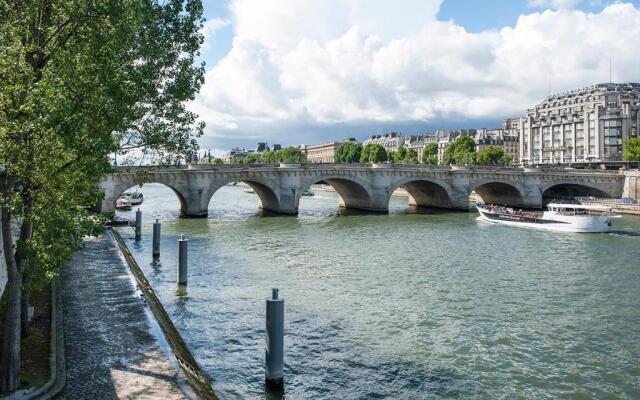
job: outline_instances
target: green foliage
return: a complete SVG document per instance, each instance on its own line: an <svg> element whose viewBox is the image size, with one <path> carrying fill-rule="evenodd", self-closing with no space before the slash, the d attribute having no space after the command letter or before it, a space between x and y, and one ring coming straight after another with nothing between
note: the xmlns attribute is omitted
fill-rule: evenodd
<svg viewBox="0 0 640 400"><path fill-rule="evenodd" d="M300 163L305 161L306 159L299 148L290 146L284 149L273 151L267 151L259 154L255 153L251 153L244 157L232 160L232 164L254 164L258 163L263 164L290 163ZM221 159L219 163L223 163Z"/></svg>
<svg viewBox="0 0 640 400"><path fill-rule="evenodd" d="M437 158L438 151L438 145L435 143L429 143L422 150L423 154L422 159L423 164L432 165L438 165L438 156Z"/></svg>
<svg viewBox="0 0 640 400"><path fill-rule="evenodd" d="M40 1L18 1L0 0L0 142L0 163L4 169L0 183L0 207L5 218L20 220L23 235L17 242L17 252L5 254L6 264L16 266L17 274L32 282L49 279L80 245L83 235L95 233L99 222L87 214L82 207L97 204L100 196L96 187L100 177L110 169L109 155L127 150L136 150L170 164L197 150L196 138L202 134L203 124L196 122L196 115L186 109L185 103L192 99L203 83L204 67L195 63L202 40L202 5L200 0L113 0L91 1L78 0ZM6 353L19 350L19 335L12 334L2 355L0 390L15 389L16 355ZM20 299L22 287L10 279L11 305ZM16 318L15 309L11 306L7 316L8 325L15 325Z"/></svg>
<svg viewBox="0 0 640 400"><path fill-rule="evenodd" d="M629 138L624 141L624 160L640 162L640 138Z"/></svg>
<svg viewBox="0 0 640 400"><path fill-rule="evenodd" d="M407 154L405 159L405 163L408 164L417 164L419 163L417 151L412 148L407 150Z"/></svg>
<svg viewBox="0 0 640 400"><path fill-rule="evenodd" d="M356 163L360 161L361 154L363 149L361 144L356 142L350 141L346 141L348 142L341 143L336 150L335 159L336 163Z"/></svg>
<svg viewBox="0 0 640 400"><path fill-rule="evenodd" d="M219 165L223 164L223 160L220 158L214 158L211 160L211 164L215 165Z"/></svg>
<svg viewBox="0 0 640 400"><path fill-rule="evenodd" d="M389 157L389 160L395 163L400 164L404 164L406 163L407 155L407 149L403 146L401 146L395 153L394 151L393 157Z"/></svg>
<svg viewBox="0 0 640 400"><path fill-rule="evenodd" d="M476 154L476 164L481 165L497 166L498 165L506 165L511 162L512 158L506 154L500 147L494 146L488 146Z"/></svg>
<svg viewBox="0 0 640 400"><path fill-rule="evenodd" d="M300 163L305 161L305 157L302 153L300 149L295 147L290 146L280 150L263 152L261 155L260 160L261 163Z"/></svg>
<svg viewBox="0 0 640 400"><path fill-rule="evenodd" d="M279 162L288 163L300 163L305 161L306 159L299 148L290 146L284 149L276 151L279 156Z"/></svg>
<svg viewBox="0 0 640 400"><path fill-rule="evenodd" d="M244 157L243 159L243 163L246 164L252 164L259 163L260 161L260 155L259 155L255 153L251 153Z"/></svg>
<svg viewBox="0 0 640 400"><path fill-rule="evenodd" d="M415 149L408 149L404 147L400 147L396 152L388 152L388 161L398 164L418 164L418 155Z"/></svg>
<svg viewBox="0 0 640 400"><path fill-rule="evenodd" d="M388 161L388 155L386 151L382 145L378 144L368 144L364 146L361 155L360 162L365 163L376 163Z"/></svg>
<svg viewBox="0 0 640 400"><path fill-rule="evenodd" d="M435 165L437 164L438 145L435 143L430 143L423 147L422 154L422 159L424 164ZM435 160L435 163L433 163L433 160Z"/></svg>
<svg viewBox="0 0 640 400"><path fill-rule="evenodd" d="M423 163L429 165L437 165L438 163L438 157L436 156L430 156L424 157L423 155Z"/></svg>
<svg viewBox="0 0 640 400"><path fill-rule="evenodd" d="M465 165L474 164L475 160L475 141L470 137L465 135L461 135L453 142L448 144L445 149L444 158L444 165Z"/></svg>

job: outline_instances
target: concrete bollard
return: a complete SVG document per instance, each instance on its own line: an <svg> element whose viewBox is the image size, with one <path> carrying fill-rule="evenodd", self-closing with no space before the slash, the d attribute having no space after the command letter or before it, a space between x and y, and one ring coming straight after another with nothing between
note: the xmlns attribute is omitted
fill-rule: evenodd
<svg viewBox="0 0 640 400"><path fill-rule="evenodd" d="M152 249L152 257L155 258L159 258L160 254L160 246L161 228L161 224L157 218L153 226Z"/></svg>
<svg viewBox="0 0 640 400"><path fill-rule="evenodd" d="M181 235L181 239L178 240L178 265L177 278L178 284L183 285L187 285L187 279L188 257L188 240L184 238L184 235Z"/></svg>
<svg viewBox="0 0 640 400"><path fill-rule="evenodd" d="M265 380L268 387L283 387L284 363L284 300L278 297L278 289L274 288L272 291L272 298L266 300L266 338L265 361Z"/></svg>
<svg viewBox="0 0 640 400"><path fill-rule="evenodd" d="M136 212L135 229L135 237L136 241L141 239L142 227L142 213L139 207Z"/></svg>

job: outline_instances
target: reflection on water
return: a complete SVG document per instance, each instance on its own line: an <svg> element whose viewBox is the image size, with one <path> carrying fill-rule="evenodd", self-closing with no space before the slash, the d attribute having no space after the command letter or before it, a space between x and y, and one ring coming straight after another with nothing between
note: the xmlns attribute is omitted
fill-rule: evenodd
<svg viewBox="0 0 640 400"><path fill-rule="evenodd" d="M530 230L478 223L474 213L446 213L407 209L405 199L392 198L390 215L342 215L335 192L321 192L301 200L300 215L280 218L263 217L257 212L258 198L239 187L224 187L211 199L209 219L179 219L178 200L163 186L144 186L144 234L140 243L134 246L132 232L121 229L132 250L181 333L223 399L281 397L264 391L264 300L276 286L286 302L285 397L292 399L447 398L603 398L608 397L639 398L640 318L639 218L624 217L613 234L581 235ZM176 287L176 242L181 233L189 238L189 284L186 289ZM154 264L151 255L151 226L156 217L163 221L160 260Z"/></svg>

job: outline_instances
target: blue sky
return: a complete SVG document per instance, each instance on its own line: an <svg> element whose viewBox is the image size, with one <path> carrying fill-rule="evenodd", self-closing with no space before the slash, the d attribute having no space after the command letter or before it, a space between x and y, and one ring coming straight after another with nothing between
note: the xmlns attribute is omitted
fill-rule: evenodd
<svg viewBox="0 0 640 400"><path fill-rule="evenodd" d="M319 142L354 136L360 138L386 131L417 133L443 128L494 127L505 117L519 114L548 94L548 90L559 91L606 80L609 55L614 59L614 80L640 80L636 57L640 35L640 0L628 0L623 3L601 0L398 0L392 2L381 0L204 0L205 15L210 24L201 58L207 63L207 82L193 107L207 123L207 134L200 140L202 147L221 151L236 145L251 147L258 141L292 144Z"/></svg>

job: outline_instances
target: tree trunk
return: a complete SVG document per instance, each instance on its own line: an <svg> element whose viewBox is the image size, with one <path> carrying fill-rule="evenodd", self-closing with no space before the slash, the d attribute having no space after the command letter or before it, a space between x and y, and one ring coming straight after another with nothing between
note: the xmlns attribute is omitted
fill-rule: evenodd
<svg viewBox="0 0 640 400"><path fill-rule="evenodd" d="M29 306L29 291L25 290L23 285L21 300L21 337L24 338L28 336L29 328L28 310ZM25 276L23 276L23 283L29 279Z"/></svg>
<svg viewBox="0 0 640 400"><path fill-rule="evenodd" d="M22 285L22 274L18 267L16 260L13 243L13 238L11 226L11 213L6 208L2 208L1 213L1 219L3 242L3 247L7 269L7 283L6 287L8 298L4 324L3 341L3 346L0 358L0 392L11 392L16 390L19 386L20 354L21 335L20 332L21 297Z"/></svg>

